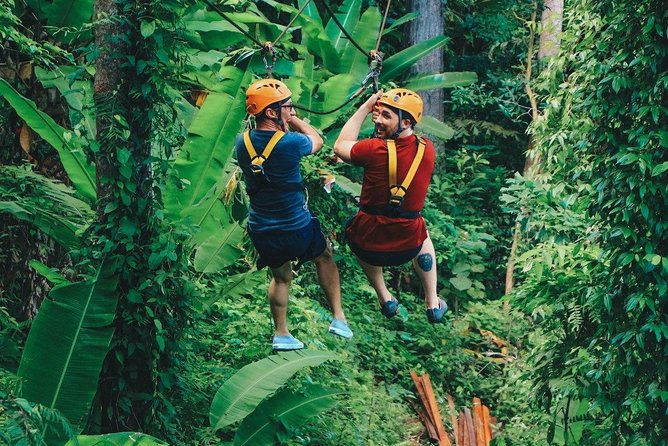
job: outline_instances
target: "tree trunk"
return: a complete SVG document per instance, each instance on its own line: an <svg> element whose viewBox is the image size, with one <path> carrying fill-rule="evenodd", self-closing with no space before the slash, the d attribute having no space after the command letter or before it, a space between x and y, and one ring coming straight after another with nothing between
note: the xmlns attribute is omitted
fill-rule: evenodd
<svg viewBox="0 0 668 446"><path fill-rule="evenodd" d="M537 63L540 69L545 69L546 61L559 53L563 13L563 0L545 0L542 14ZM528 49L527 64L525 71L525 87L531 105L532 121L536 120L540 114L536 97L531 87L533 53L534 49L535 34L533 26L530 33ZM505 286L505 295L509 294L514 286L514 279L515 261L521 233L519 222L515 223L512 244L507 263ZM524 177L534 177L540 170L541 164L539 154L534 151L534 143L532 137L530 136L523 173ZM535 22L536 16L535 8L530 22Z"/></svg>
<svg viewBox="0 0 668 446"><path fill-rule="evenodd" d="M410 29L410 43L413 45L434 37L444 35L443 4L442 0L411 0L411 10L420 14L417 18L411 22ZM424 102L424 114L438 119L443 121L444 115L444 89L437 89L419 92ZM413 68L413 73L441 73L444 68L444 63L443 50L439 48L419 60Z"/></svg>
<svg viewBox="0 0 668 446"><path fill-rule="evenodd" d="M140 284L146 281L151 272L147 267L134 265L148 265L149 248L154 236L146 222L152 218L152 207L149 201L152 179L147 161L150 153L150 122L144 117L149 116L147 104L142 99L130 95L131 88L144 80L125 65L128 53L138 58L144 57L138 48L135 18L142 5L137 1L129 11L120 11L116 0L95 0L94 13L96 19L109 19L99 23L95 31L95 42L99 50L94 81L94 94L97 116L97 141L99 145L96 155L97 206L92 241L105 240L108 247L94 246L106 256L120 259L118 292L119 300L116 314L114 338L103 368L98 395L100 406L100 428L103 433L123 431L144 431L150 417L152 401L146 395L153 397L155 390L153 368L154 332L142 326L149 317L145 315L147 305L134 303L127 297L131 293L140 294ZM136 228L132 234L125 234L118 229L123 222ZM136 116L143 116L140 122Z"/></svg>
<svg viewBox="0 0 668 446"><path fill-rule="evenodd" d="M113 113L109 112L107 105L111 103L115 91L120 92L122 85L121 81L122 77L121 60L117 55L124 53L123 40L119 38L123 34L118 19L120 12L115 0L95 0L94 7L94 17L97 21L101 18L109 18L113 20L104 20L95 27L95 43L98 50L98 56L96 64L96 72L94 78L94 98L97 110L96 120L97 124L97 139L101 145L101 150L108 149L104 146L108 132L112 125ZM110 199L110 185L103 180L113 176L108 156L96 156L96 179L98 216L103 216L102 210Z"/></svg>
<svg viewBox="0 0 668 446"><path fill-rule="evenodd" d="M560 38L562 30L563 8L563 0L545 0L541 19L542 31L541 29L538 57L539 63L550 57L558 54L560 46Z"/></svg>

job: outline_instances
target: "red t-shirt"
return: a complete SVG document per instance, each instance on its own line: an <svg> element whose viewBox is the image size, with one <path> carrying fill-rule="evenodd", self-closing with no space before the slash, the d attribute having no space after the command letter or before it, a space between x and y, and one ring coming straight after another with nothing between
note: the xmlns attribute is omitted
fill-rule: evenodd
<svg viewBox="0 0 668 446"><path fill-rule="evenodd" d="M369 251L390 252L410 250L420 246L427 237L427 229L422 215L415 219L399 218L368 214L360 210L347 230L347 238L362 249ZM389 188L388 153L385 140L376 138L362 140L356 143L351 150L351 163L364 167L364 177L359 204L380 208L387 206L390 195ZM422 210L434 167L435 153L432 142L425 138L426 146L423 158L404 198L400 211L418 211ZM417 137L412 135L395 140L397 151L397 182L402 183L417 152Z"/></svg>

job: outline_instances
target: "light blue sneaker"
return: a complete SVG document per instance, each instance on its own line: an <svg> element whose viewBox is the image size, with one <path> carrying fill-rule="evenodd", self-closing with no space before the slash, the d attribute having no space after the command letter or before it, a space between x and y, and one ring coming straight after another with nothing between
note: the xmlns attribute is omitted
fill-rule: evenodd
<svg viewBox="0 0 668 446"><path fill-rule="evenodd" d="M448 309L447 303L443 299L439 299L439 307L426 310L427 317L429 322L433 324L442 322L445 314L447 313Z"/></svg>
<svg viewBox="0 0 668 446"><path fill-rule="evenodd" d="M282 336L273 336L272 346L273 350L283 351L298 350L304 348L304 344L293 336L289 334Z"/></svg>
<svg viewBox="0 0 668 446"><path fill-rule="evenodd" d="M342 320L337 319L333 319L329 327L329 332L347 339L353 338L353 333L346 322Z"/></svg>

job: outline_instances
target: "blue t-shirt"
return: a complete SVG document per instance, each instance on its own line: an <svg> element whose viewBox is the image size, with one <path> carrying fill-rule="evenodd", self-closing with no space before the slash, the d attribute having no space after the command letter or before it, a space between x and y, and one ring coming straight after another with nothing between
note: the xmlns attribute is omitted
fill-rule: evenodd
<svg viewBox="0 0 668 446"><path fill-rule="evenodd" d="M250 204L248 226L249 230L256 232L262 232L280 230L294 230L302 228L310 223L311 215L307 207L306 198L304 191L289 191L264 187L250 197ZM302 157L312 153L312 142L310 138L303 134L295 132L287 132L281 139L263 165L265 174L269 182L285 183L299 183L303 180L300 171L300 161ZM259 187L262 183L262 179L257 177L250 169L250 157L246 149L242 134L236 138L235 149L239 166L242 170L247 189ZM275 132L264 130L252 130L250 134L251 141L258 155L262 153L266 145Z"/></svg>

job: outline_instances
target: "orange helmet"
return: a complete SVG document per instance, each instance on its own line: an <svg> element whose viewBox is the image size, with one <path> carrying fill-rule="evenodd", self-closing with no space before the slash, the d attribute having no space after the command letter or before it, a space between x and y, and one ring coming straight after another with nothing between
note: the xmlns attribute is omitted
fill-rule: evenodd
<svg viewBox="0 0 668 446"><path fill-rule="evenodd" d="M378 102L385 105L402 110L410 114L417 124L422 120L423 107L423 102L420 96L410 90L402 88L390 89L382 95Z"/></svg>
<svg viewBox="0 0 668 446"><path fill-rule="evenodd" d="M284 83L275 79L264 79L255 82L248 87L246 94L246 108L248 112L253 115L257 115L270 105L290 97L292 93Z"/></svg>

